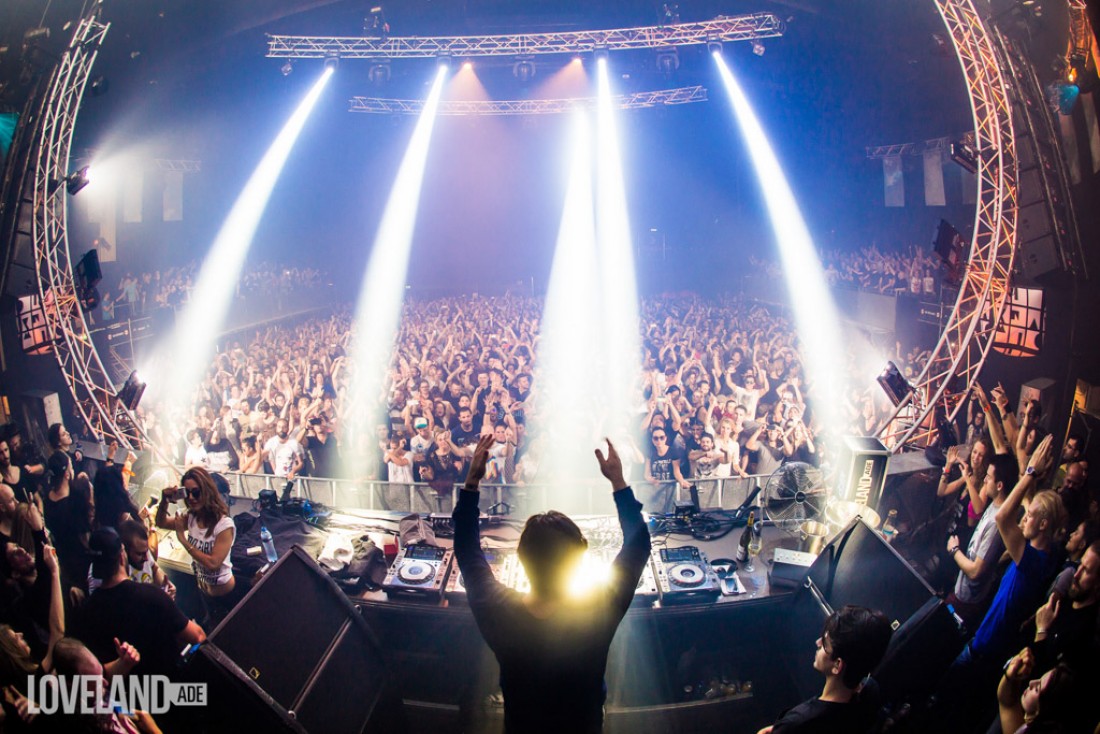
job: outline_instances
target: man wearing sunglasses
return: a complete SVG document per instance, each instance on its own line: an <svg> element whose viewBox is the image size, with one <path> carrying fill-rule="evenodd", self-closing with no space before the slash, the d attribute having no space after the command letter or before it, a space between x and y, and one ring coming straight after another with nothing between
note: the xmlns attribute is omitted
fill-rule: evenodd
<svg viewBox="0 0 1100 734"><path fill-rule="evenodd" d="M644 503L650 512L667 512L675 492L673 481L686 490L691 485L683 476L681 464L686 455L672 442L668 431L663 428L654 428L651 433L649 450L646 455L645 472L645 480L653 485L653 494L649 501Z"/></svg>

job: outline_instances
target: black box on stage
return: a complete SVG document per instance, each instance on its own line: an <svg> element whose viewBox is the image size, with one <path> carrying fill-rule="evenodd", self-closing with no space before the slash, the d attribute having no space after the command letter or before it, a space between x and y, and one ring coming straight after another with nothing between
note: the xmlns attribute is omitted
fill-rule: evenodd
<svg viewBox="0 0 1100 734"><path fill-rule="evenodd" d="M890 458L890 451L878 438L872 437L844 436L839 465L840 471L835 493L838 499L854 502L877 511L881 497Z"/></svg>
<svg viewBox="0 0 1100 734"><path fill-rule="evenodd" d="M827 613L821 602L836 610L849 603L882 611L891 622L894 634L884 659L874 674L884 702L891 702L937 681L940 673L959 651L962 642L961 631L954 617L932 589L878 533L857 517L828 544L811 567L807 577L813 587L804 586L793 596L791 620L788 629L787 664L796 682L797 694L793 696L791 706L820 691L821 676L808 665Z"/></svg>
<svg viewBox="0 0 1100 734"><path fill-rule="evenodd" d="M189 664L196 676L207 681L210 691L210 719L223 731L362 732L370 725L400 723L400 703L387 693L388 662L384 661L375 635L341 590L307 554L297 547L286 553L214 631Z"/></svg>

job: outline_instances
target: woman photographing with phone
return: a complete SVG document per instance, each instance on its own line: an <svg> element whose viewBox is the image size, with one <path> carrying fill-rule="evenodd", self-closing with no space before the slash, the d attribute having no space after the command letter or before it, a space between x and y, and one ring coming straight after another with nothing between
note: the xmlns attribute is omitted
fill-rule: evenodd
<svg viewBox="0 0 1100 734"><path fill-rule="evenodd" d="M207 611L203 626L209 630L216 626L233 607L242 595L236 586L230 555L235 538L235 526L209 472L201 467L192 467L181 477L182 488L169 488L163 492L156 514L156 527L175 531L182 545L192 559L192 568ZM183 499L187 508L185 512L168 515L168 504Z"/></svg>

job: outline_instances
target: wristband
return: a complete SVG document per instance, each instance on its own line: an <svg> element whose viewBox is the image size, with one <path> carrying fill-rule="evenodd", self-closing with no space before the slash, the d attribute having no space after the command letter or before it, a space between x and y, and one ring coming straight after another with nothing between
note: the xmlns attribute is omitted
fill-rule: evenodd
<svg viewBox="0 0 1100 734"><path fill-rule="evenodd" d="M1048 634L1048 630L1046 629L1037 628L1036 631L1036 635L1046 635Z"/></svg>
<svg viewBox="0 0 1100 734"><path fill-rule="evenodd" d="M956 553L960 551L960 546L955 546L954 548L949 551L949 552L952 557Z"/></svg>

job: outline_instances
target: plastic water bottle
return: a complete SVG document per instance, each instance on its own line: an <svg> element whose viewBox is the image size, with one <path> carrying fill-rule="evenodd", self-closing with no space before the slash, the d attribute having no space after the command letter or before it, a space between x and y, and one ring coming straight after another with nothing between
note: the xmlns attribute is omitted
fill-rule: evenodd
<svg viewBox="0 0 1100 734"><path fill-rule="evenodd" d="M886 520L883 524L881 531L882 536L888 543L892 543L897 533L896 523L897 521L897 509L891 509L888 514Z"/></svg>
<svg viewBox="0 0 1100 734"><path fill-rule="evenodd" d="M278 555L273 542L273 536L267 528L262 526L260 536L261 543L267 560L271 563L275 563L278 559Z"/></svg>

